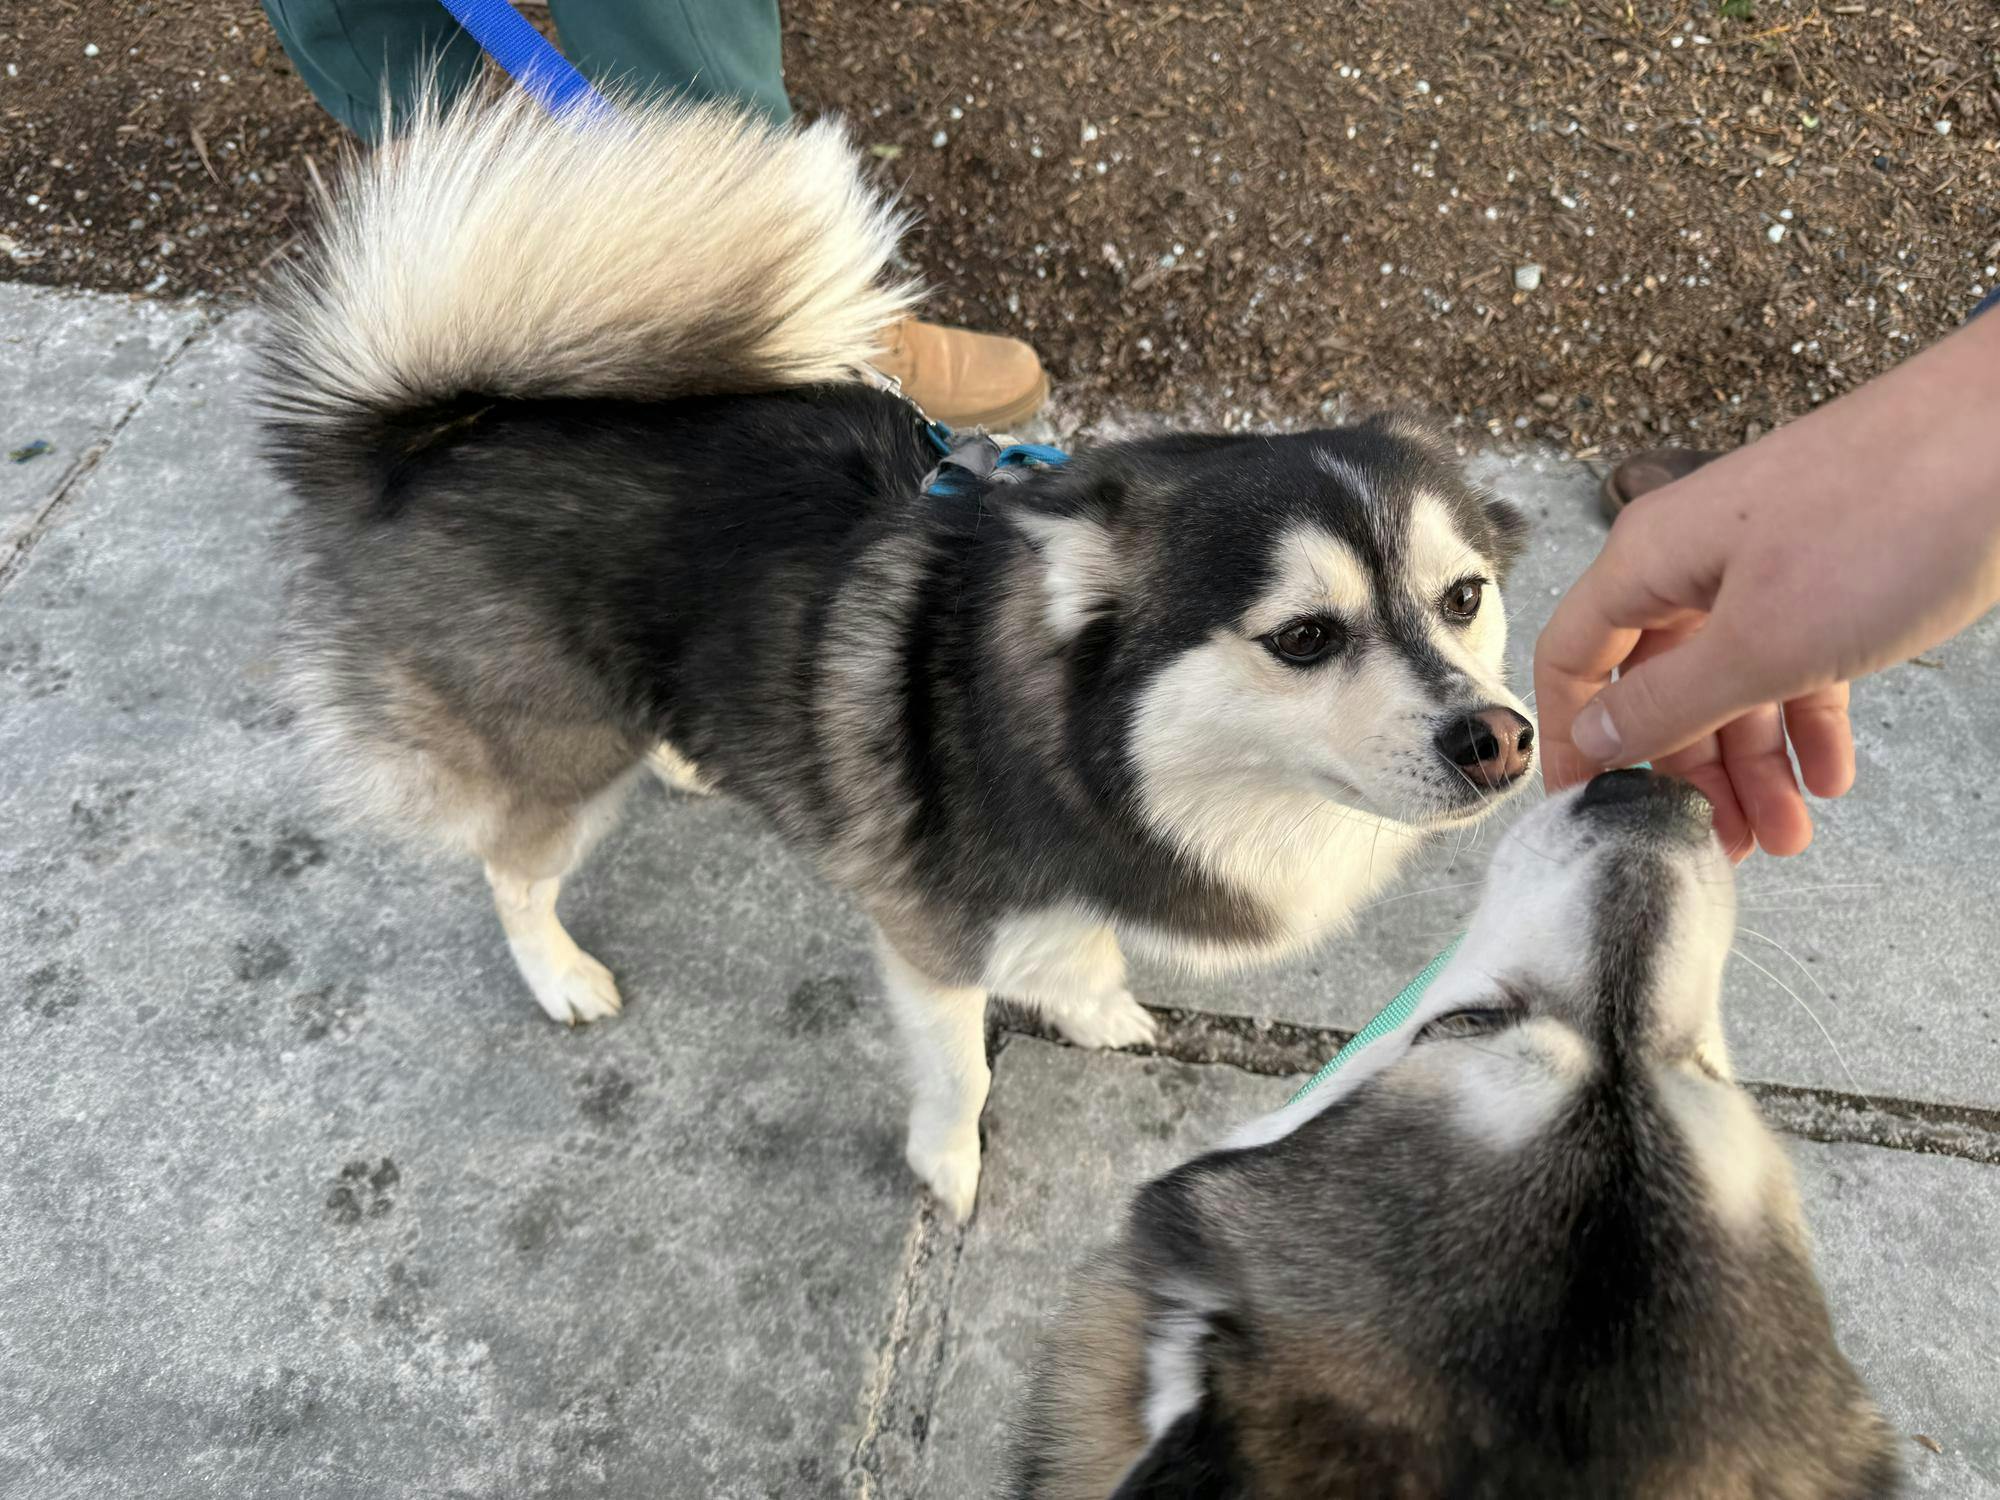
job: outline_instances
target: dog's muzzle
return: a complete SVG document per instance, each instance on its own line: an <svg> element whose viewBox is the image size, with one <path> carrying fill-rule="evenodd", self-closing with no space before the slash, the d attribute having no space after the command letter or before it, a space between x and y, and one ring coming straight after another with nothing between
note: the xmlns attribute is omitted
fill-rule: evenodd
<svg viewBox="0 0 2000 1500"><path fill-rule="evenodd" d="M1581 818L1636 824L1665 838L1697 844L1708 836L1714 810L1706 797L1690 783L1643 768L1601 772L1586 785L1573 810Z"/></svg>

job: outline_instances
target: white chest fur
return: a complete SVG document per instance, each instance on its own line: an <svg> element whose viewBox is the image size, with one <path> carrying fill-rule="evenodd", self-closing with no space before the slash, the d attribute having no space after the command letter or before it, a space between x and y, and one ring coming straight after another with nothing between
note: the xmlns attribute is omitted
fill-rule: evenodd
<svg viewBox="0 0 2000 1500"><path fill-rule="evenodd" d="M1321 799L1292 794L1238 801L1232 806L1180 821L1184 848L1211 876L1247 897L1266 916L1267 934L1257 941L1225 940L1149 924L1113 923L1127 945L1164 960L1203 970L1220 970L1272 962L1309 945L1343 925L1371 897L1389 882L1425 836L1417 829Z"/></svg>

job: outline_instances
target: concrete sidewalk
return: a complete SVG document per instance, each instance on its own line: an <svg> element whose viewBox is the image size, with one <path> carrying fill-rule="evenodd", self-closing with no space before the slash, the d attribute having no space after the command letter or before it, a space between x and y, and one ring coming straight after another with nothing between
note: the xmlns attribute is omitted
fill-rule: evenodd
<svg viewBox="0 0 2000 1500"><path fill-rule="evenodd" d="M517 984L478 875L331 829L291 772L269 686L279 495L252 452L246 317L0 285L0 449L48 438L52 453L0 468L0 1125L14 1152L0 1183L0 1495L37 1497L975 1496L984 1492L1029 1344L1065 1273L1137 1182L1275 1102L1459 928L1483 850L1444 849L1342 943L1292 968L1222 983L1143 975L1142 998L1176 1009L1162 1057L1085 1055L1019 1034L1002 1038L978 1218L962 1233L931 1218L899 1157L904 1093L858 917L744 809L646 791L565 897L572 930L620 974L626 1017L569 1034L548 1024ZM1857 691L1861 789L1823 812L1819 844L1803 859L1750 866L1729 1020L1738 1063L1793 1144L1842 1340L1904 1434L1916 1494L2000 1497L2000 1038L1990 956L2000 908L2000 621ZM1554 597L1600 544L1590 479L1578 466L1486 458L1479 469L1536 520L1530 555L1507 593L1521 665Z"/></svg>

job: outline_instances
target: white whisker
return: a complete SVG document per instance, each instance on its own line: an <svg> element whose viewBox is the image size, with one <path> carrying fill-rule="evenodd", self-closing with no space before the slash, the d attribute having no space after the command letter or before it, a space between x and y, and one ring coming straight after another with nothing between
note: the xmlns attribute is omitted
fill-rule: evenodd
<svg viewBox="0 0 2000 1500"><path fill-rule="evenodd" d="M1765 934L1744 926L1739 926L1739 932L1764 942L1773 947L1792 963L1827 1000L1833 1001L1833 997L1807 966L1790 950L1781 943Z"/></svg>
<svg viewBox="0 0 2000 1500"><path fill-rule="evenodd" d="M1484 881L1474 880L1412 890L1376 900L1356 909L1358 914L1401 901L1427 895L1472 888L1482 885Z"/></svg>
<svg viewBox="0 0 2000 1500"><path fill-rule="evenodd" d="M1760 888L1756 893L1759 897L1772 896L1791 896L1812 894L1840 890L1854 890L1858 891L1879 889L1882 882L1841 882L1835 883L1798 885L1773 888Z"/></svg>
<svg viewBox="0 0 2000 1500"><path fill-rule="evenodd" d="M1731 951L1768 979L1791 998L1809 1017L1822 1035L1854 1090L1862 1098L1872 1104L1872 1099L1860 1086L1830 1032L1809 1005L1788 985L1774 974L1738 948L1732 947Z"/></svg>

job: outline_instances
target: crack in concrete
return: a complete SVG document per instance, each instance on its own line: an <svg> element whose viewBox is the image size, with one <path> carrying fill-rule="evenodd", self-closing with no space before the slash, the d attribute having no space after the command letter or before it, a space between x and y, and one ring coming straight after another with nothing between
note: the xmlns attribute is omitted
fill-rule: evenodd
<svg viewBox="0 0 2000 1500"><path fill-rule="evenodd" d="M2000 1165L2000 1111L1758 1081L1745 1081L1744 1087L1756 1098L1768 1122L1775 1128L1798 1137L1828 1143L1858 1142L1894 1150L1954 1157L1989 1165Z"/></svg>
<svg viewBox="0 0 2000 1500"><path fill-rule="evenodd" d="M874 1500L873 1460L908 1331L918 1271L930 1216L921 1208L912 1220L905 1242L898 1275L896 1298L875 1364L862 1395L862 1429L855 1445L851 1466L850 1492L862 1500Z"/></svg>
<svg viewBox="0 0 2000 1500"><path fill-rule="evenodd" d="M112 423L68 468L52 495L6 545L11 549L0 561L0 591L4 591L20 573L34 547L53 526L75 492L99 464L123 431L150 399L157 386L191 348L220 325L221 319L204 318L165 354L136 397Z"/></svg>
<svg viewBox="0 0 2000 1500"><path fill-rule="evenodd" d="M949 1224L932 1203L922 1204L906 1239L897 1296L876 1364L862 1399L862 1430L855 1444L845 1487L854 1500L885 1500L889 1496L915 1493L915 1473L925 1449L943 1370L952 1299L964 1246L965 1226Z"/></svg>

